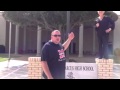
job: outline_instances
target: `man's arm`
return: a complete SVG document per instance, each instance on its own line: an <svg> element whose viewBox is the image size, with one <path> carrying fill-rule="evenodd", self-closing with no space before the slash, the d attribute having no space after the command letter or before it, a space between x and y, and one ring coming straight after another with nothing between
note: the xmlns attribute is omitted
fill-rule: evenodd
<svg viewBox="0 0 120 90"><path fill-rule="evenodd" d="M74 38L74 33L72 31L68 36L68 38L65 42L65 44L64 42L62 46L64 47L64 51L68 48L71 42Z"/></svg>
<svg viewBox="0 0 120 90"><path fill-rule="evenodd" d="M115 22L109 17L108 16L108 20L110 24L109 29L114 30L115 28Z"/></svg>
<svg viewBox="0 0 120 90"><path fill-rule="evenodd" d="M115 28L115 23L110 17L106 18L108 19L109 25L108 30L107 28L106 33L108 33L114 30Z"/></svg>
<svg viewBox="0 0 120 90"><path fill-rule="evenodd" d="M68 38L63 44L62 46L64 47L64 51L68 48L71 42L72 41Z"/></svg>
<svg viewBox="0 0 120 90"><path fill-rule="evenodd" d="M41 64L42 68L48 79L53 79L53 78L50 72L48 65L46 61L41 61Z"/></svg>
<svg viewBox="0 0 120 90"><path fill-rule="evenodd" d="M48 79L53 79L53 78L50 71L48 66L47 61L49 57L47 56L49 56L48 53L49 55L48 51L49 53L48 46L46 45L44 46L43 46L41 54L41 65L44 72Z"/></svg>

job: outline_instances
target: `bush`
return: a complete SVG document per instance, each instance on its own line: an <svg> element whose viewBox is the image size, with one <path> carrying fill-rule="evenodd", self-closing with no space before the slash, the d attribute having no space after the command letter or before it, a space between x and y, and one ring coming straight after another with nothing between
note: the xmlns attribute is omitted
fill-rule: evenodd
<svg viewBox="0 0 120 90"><path fill-rule="evenodd" d="M116 63L120 63L120 48L116 48L114 51L114 59Z"/></svg>
<svg viewBox="0 0 120 90"><path fill-rule="evenodd" d="M116 56L120 56L120 48L116 48L114 51L114 55Z"/></svg>

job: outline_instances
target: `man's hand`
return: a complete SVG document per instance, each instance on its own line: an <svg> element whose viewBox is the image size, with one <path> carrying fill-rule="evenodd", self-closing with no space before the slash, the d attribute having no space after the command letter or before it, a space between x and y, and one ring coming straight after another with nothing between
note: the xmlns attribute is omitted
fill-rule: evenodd
<svg viewBox="0 0 120 90"><path fill-rule="evenodd" d="M111 30L111 28L110 28L106 30L106 33L109 33Z"/></svg>
<svg viewBox="0 0 120 90"><path fill-rule="evenodd" d="M74 38L74 33L72 31L68 36L69 41L70 40L73 40Z"/></svg>
<svg viewBox="0 0 120 90"><path fill-rule="evenodd" d="M74 37L74 33L72 31L68 36L68 38L64 43L62 46L64 47L64 51L68 48L71 42L72 39L73 41Z"/></svg>
<svg viewBox="0 0 120 90"><path fill-rule="evenodd" d="M98 24L97 22L96 27L99 27L99 23Z"/></svg>

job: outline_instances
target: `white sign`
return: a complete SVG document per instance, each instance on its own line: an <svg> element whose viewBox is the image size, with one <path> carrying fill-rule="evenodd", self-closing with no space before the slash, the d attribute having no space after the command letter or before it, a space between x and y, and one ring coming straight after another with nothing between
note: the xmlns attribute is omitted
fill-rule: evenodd
<svg viewBox="0 0 120 90"><path fill-rule="evenodd" d="M66 65L66 79L97 79L97 64L95 63L79 63L67 62Z"/></svg>

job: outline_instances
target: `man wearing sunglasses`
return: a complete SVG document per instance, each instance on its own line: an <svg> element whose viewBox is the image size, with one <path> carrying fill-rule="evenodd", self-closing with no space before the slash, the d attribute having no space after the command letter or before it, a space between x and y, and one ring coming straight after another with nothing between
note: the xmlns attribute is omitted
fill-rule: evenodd
<svg viewBox="0 0 120 90"><path fill-rule="evenodd" d="M64 51L68 48L71 42L74 38L74 34L72 31L68 36L68 38L64 44L62 44L60 43L61 39L61 34L59 30L54 30L51 34L51 40L49 41L43 46L41 56L41 63L43 71L43 77L46 79L65 79L65 68L66 60Z"/></svg>

